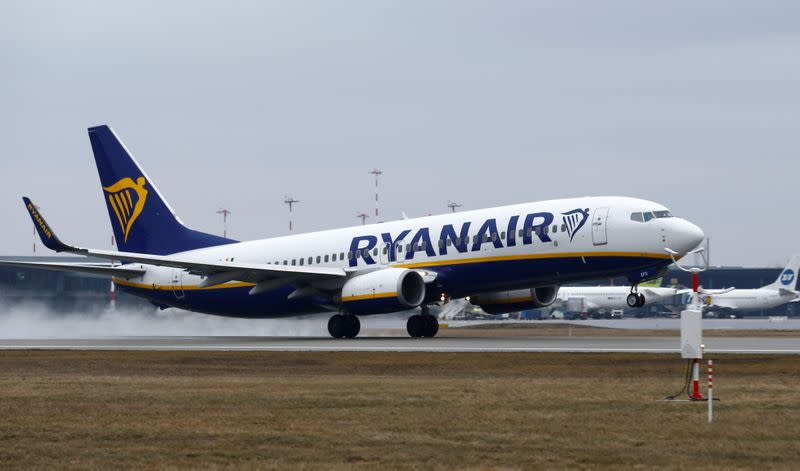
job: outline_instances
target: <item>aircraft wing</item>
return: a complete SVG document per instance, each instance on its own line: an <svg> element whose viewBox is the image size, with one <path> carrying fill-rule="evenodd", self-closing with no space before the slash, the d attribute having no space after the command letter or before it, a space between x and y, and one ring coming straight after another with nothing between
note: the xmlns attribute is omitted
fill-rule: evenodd
<svg viewBox="0 0 800 471"><path fill-rule="evenodd" d="M203 286L211 286L235 280L256 282L271 279L309 280L338 278L347 276L347 272L341 268L321 267L307 267L251 263L244 263L202 259L184 255L168 255L164 256L147 254L89 249L71 246L64 243L57 237L35 205L26 197L22 198L43 244L51 250L118 261L123 260L127 263L135 263L180 268L192 274L209 277L204 281Z"/></svg>
<svg viewBox="0 0 800 471"><path fill-rule="evenodd" d="M57 263L35 262L13 261L1 261L0 266L18 267L25 268L44 269L58 271L75 272L106 277L108 276L126 279L138 277L144 274L145 270L125 267L113 266L109 264L83 263Z"/></svg>

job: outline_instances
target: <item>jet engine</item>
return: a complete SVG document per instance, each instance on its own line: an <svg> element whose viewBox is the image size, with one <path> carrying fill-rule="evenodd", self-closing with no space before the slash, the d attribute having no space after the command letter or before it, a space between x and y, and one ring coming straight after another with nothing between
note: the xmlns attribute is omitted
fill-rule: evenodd
<svg viewBox="0 0 800 471"><path fill-rule="evenodd" d="M484 293L470 297L471 304L476 305L489 314L502 314L510 312L541 308L549 306L556 300L558 292L559 286L553 285L527 289Z"/></svg>
<svg viewBox="0 0 800 471"><path fill-rule="evenodd" d="M419 273L413 270L397 268L387 268L353 277L345 282L341 292L341 303L348 312L358 315L378 314L408 310L418 307L425 299L426 287L422 277Z"/></svg>

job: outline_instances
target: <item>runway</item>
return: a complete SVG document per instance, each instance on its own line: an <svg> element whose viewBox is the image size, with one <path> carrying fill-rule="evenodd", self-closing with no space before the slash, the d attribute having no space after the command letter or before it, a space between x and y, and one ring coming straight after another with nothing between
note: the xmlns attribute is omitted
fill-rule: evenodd
<svg viewBox="0 0 800 471"><path fill-rule="evenodd" d="M414 339L405 337L369 337L353 339L338 339L306 337L254 337L238 336L212 337L143 336L73 339L0 339L0 350L37 349L193 351L272 351L357 352L560 352L593 353L627 352L634 353L676 353L680 352L678 338L673 337L491 337ZM705 342L707 353L717 353L800 354L800 338L708 338Z"/></svg>

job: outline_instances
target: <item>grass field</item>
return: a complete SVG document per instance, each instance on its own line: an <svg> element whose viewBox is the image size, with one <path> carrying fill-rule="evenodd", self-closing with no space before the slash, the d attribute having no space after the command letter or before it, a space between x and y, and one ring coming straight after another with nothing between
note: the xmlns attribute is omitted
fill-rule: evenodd
<svg viewBox="0 0 800 471"><path fill-rule="evenodd" d="M707 424L705 403L662 403L657 400L680 389L685 364L671 355L496 353L313 353L0 351L0 466L4 468L74 468L151 467L164 468L385 469L680 468L692 469L797 468L800 463L800 380L797 356L717 356L717 422Z"/></svg>

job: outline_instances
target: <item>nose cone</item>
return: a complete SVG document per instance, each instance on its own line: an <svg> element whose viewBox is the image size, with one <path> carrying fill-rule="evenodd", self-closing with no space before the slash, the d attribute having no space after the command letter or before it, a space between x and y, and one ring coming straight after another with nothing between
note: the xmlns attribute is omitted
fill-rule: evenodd
<svg viewBox="0 0 800 471"><path fill-rule="evenodd" d="M671 222L672 224L672 237L673 247L668 247L683 255L691 251L701 244L705 238L704 233L698 226L686 220L679 218L673 218Z"/></svg>

